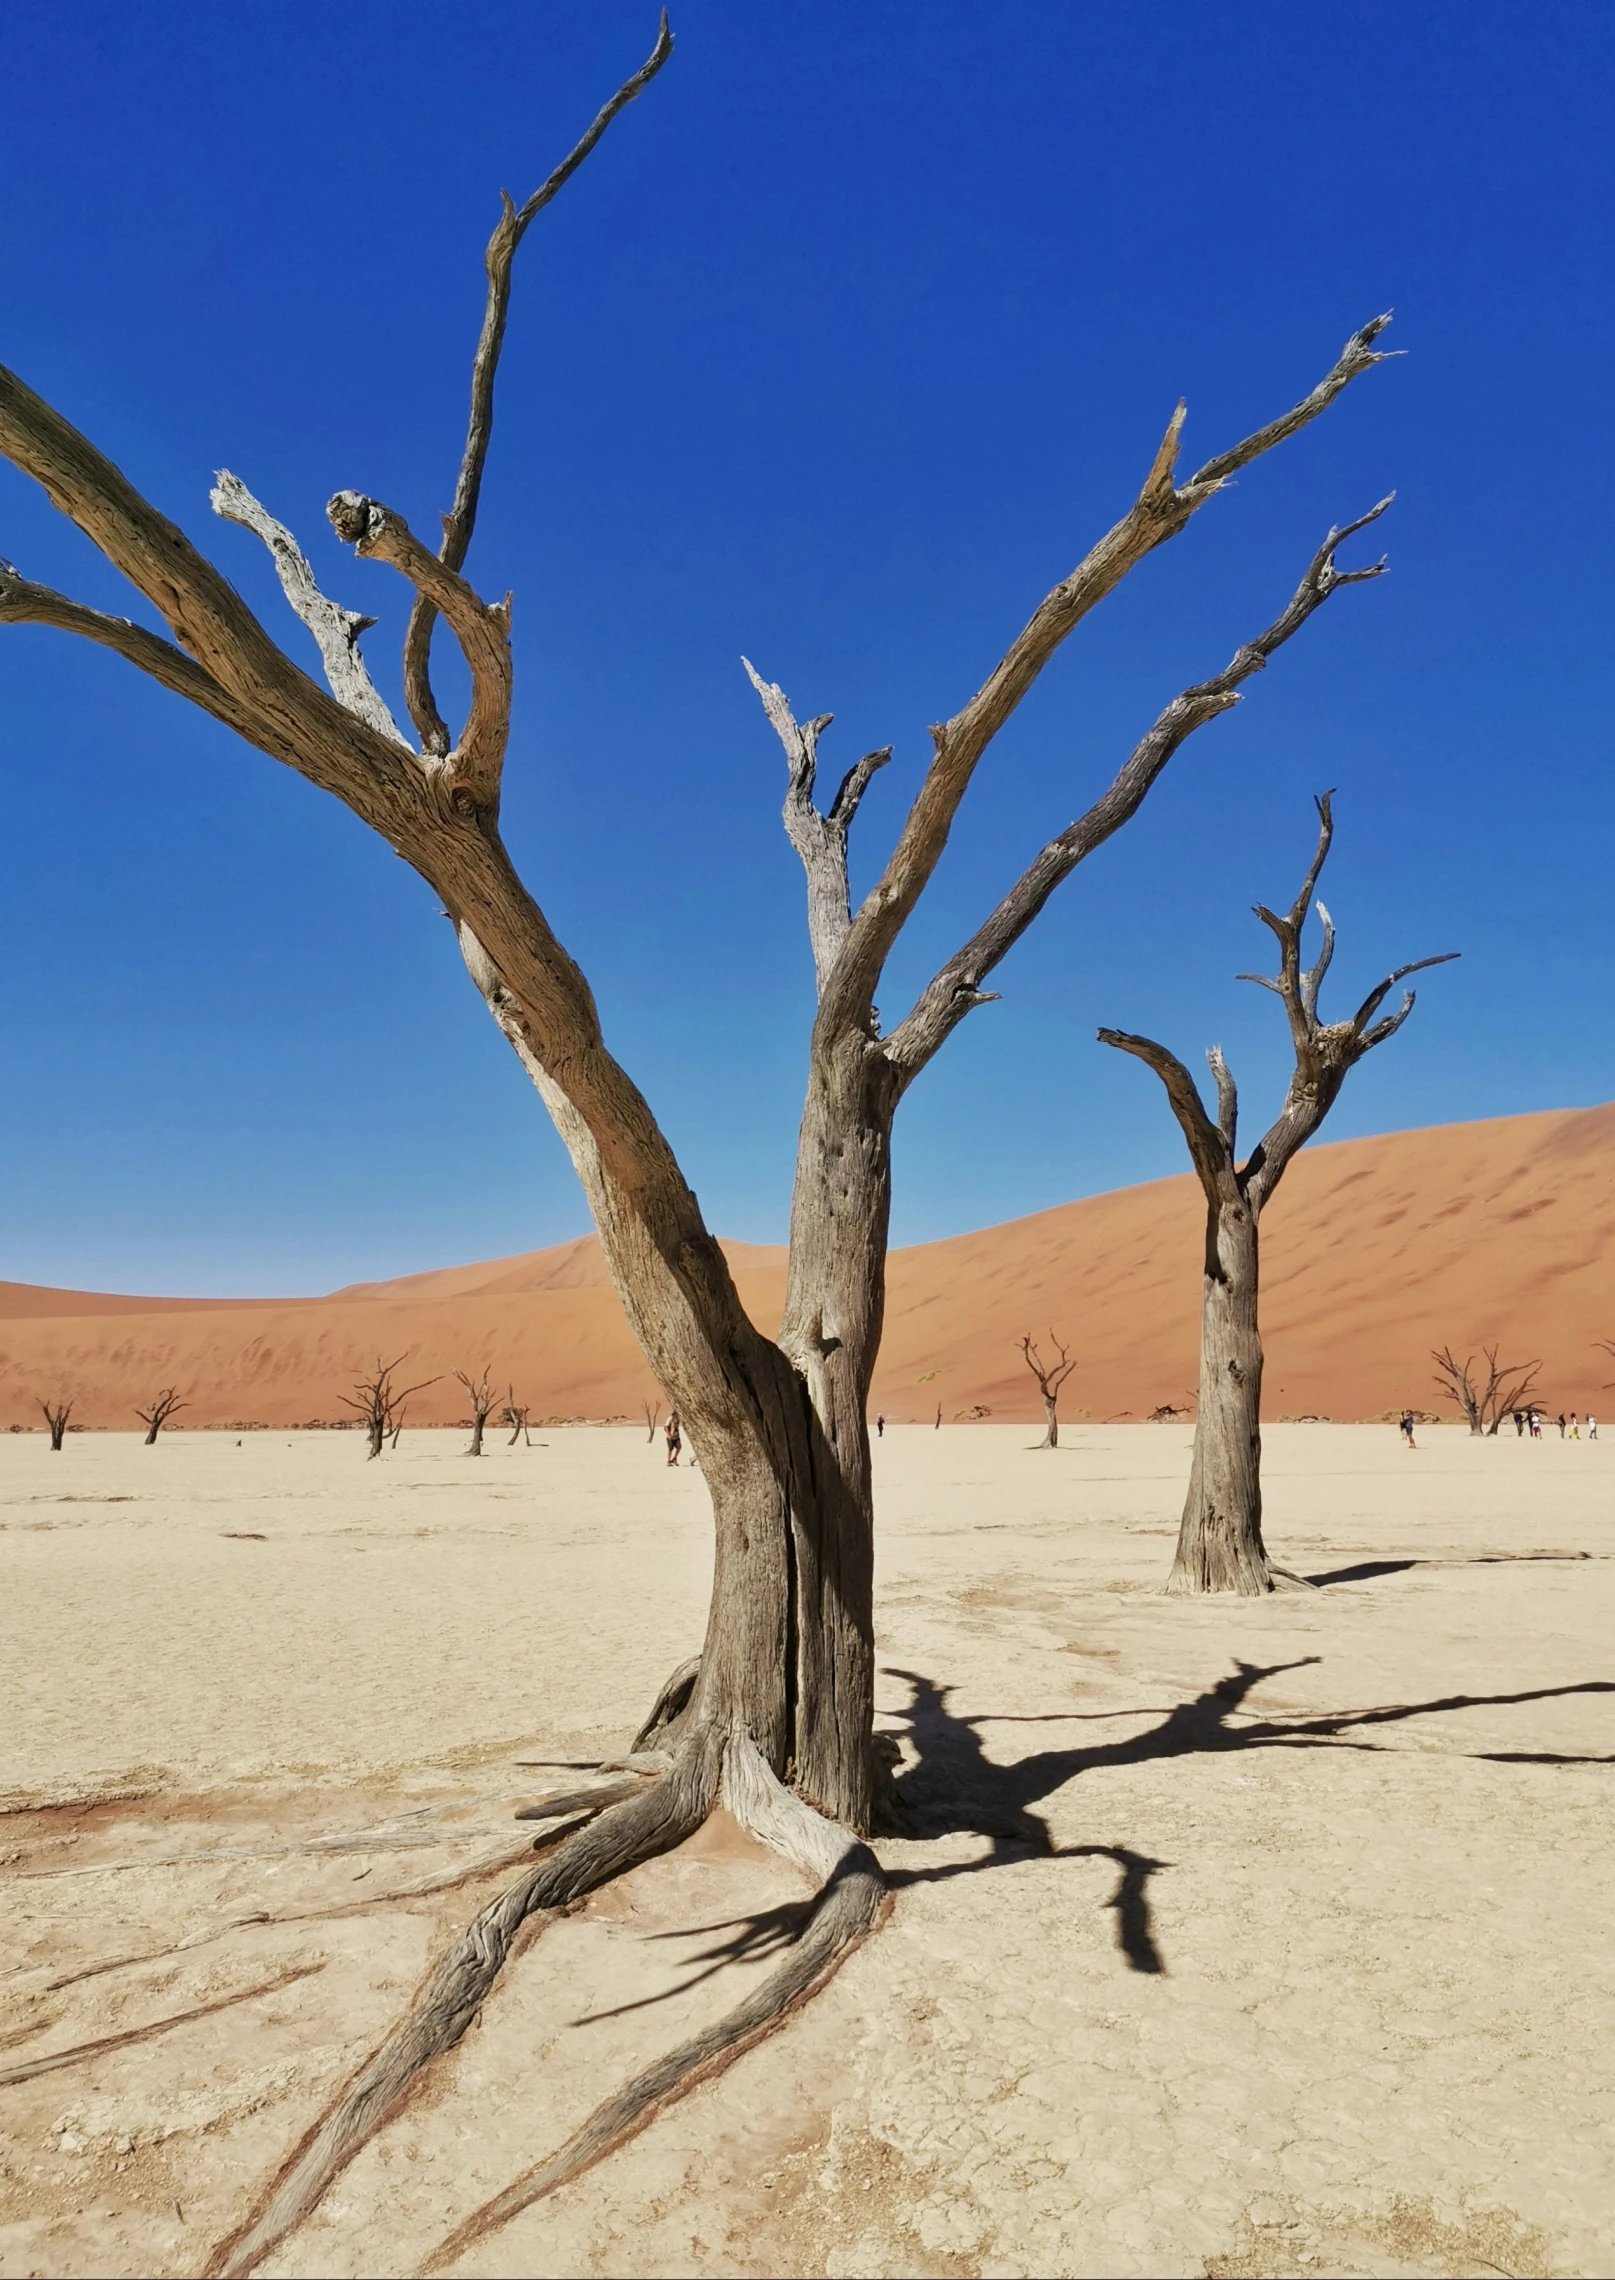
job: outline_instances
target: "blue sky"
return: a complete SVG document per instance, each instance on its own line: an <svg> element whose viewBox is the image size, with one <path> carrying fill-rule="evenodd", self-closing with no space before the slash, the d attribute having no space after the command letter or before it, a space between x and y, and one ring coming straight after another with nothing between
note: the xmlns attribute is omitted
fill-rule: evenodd
<svg viewBox="0 0 1615 2280"><path fill-rule="evenodd" d="M901 1113L895 1237L918 1241L1181 1168L1181 1142L1153 1078L1092 1041L1102 1020L1230 1054L1254 1124L1283 1088L1278 1008L1232 977L1267 958L1249 903L1291 895L1312 841L1311 792L1336 785L1337 1004L1396 961L1455 947L1402 1036L1354 1075L1327 1137L1600 1101L1613 1082L1609 727L1612 13L1577 5L1161 6L684 0L673 61L526 240L472 575L515 599L518 691L505 830L722 1233L783 1235L811 996L798 873L778 823L782 760L738 666L743 650L806 711L834 711L825 770L895 743L860 816L854 867L872 878L927 754L926 724L957 708L1043 593L1127 504L1181 393L1191 466L1299 397L1368 315L1395 306L1392 362L1208 509L1079 630L983 768L951 851L881 996L891 1018L1049 836L1090 800L1164 701L1273 617L1323 533L1394 487L1389 578L1336 598L1227 717L1184 749L1135 825L1075 876ZM2 1274L34 1281L203 1293L289 1292L537 1246L587 1227L582 1199L532 1092L471 991L429 892L341 809L113 660L44 630L0 635ZM321 510L337 487L373 491L429 532L451 493L497 189L524 196L652 43L648 5L528 6L500 16L412 4L111 7L7 5L0 355L96 439L306 654L254 541L208 514L212 470L231 466L299 533L338 597L382 618L366 650L391 689L405 600L390 572L341 557ZM15 472L0 467L0 554L103 607L129 592Z"/></svg>

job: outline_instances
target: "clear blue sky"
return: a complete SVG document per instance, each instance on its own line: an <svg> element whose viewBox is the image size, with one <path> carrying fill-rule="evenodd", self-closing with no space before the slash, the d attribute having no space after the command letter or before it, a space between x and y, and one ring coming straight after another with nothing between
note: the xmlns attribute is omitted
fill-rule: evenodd
<svg viewBox="0 0 1615 2280"><path fill-rule="evenodd" d="M1185 748L1134 827L1077 874L901 1114L895 1234L912 1242L1181 1168L1181 1140L1150 1075L1093 1043L1099 1021L1154 1031L1188 1056L1221 1039L1256 1120L1283 1083L1277 1006L1232 978L1267 955L1248 905L1292 893L1312 838L1311 792L1337 785L1338 1003L1393 962L1458 946L1401 1036L1353 1077L1328 1136L1593 1102L1614 1092L1609 646L1612 11L1580 1L1271 5L679 0L676 56L523 246L474 576L515 599L519 684L504 813L517 860L596 986L612 1043L648 1093L720 1232L783 1235L810 998L799 876L778 822L783 764L738 665L743 649L807 711L834 711L826 768L894 742L858 825L861 877L882 858L927 752L926 724L957 708L1034 604L1130 499L1180 393L1191 466L1297 398L1368 315L1394 305L1393 362L1211 507L1084 626L983 768L952 852L881 996L890 1018L1048 836L1089 800L1167 697L1272 618L1323 532L1395 487L1388 579L1336 598L1229 717ZM209 1293L297 1291L540 1245L588 1225L569 1167L419 881L336 805L105 655L35 629L0 633L2 1274L41 1282ZM306 649L253 540L208 514L212 470L229 465L298 531L340 599L381 617L367 654L391 688L405 597L390 572L342 559L321 510L339 486L377 493L428 532L451 494L496 191L526 195L653 40L650 4L474 10L407 4L96 7L12 0L5 12L2 356L77 422L225 568L299 657ZM0 554L103 607L128 592L22 478L0 469Z"/></svg>

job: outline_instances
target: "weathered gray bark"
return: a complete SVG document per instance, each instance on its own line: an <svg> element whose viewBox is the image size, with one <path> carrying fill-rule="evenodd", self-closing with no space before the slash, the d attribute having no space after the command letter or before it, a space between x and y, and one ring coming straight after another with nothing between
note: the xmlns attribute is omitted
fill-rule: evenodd
<svg viewBox="0 0 1615 2280"><path fill-rule="evenodd" d="M1445 1398L1452 1400L1465 1418L1472 1437L1496 1436L1504 1416L1517 1409L1523 1409L1532 1398L1540 1361L1519 1365L1500 1365L1497 1359L1498 1346L1482 1349L1487 1371L1482 1382L1472 1354L1461 1364L1449 1347L1430 1353L1438 1372L1436 1380Z"/></svg>
<svg viewBox="0 0 1615 2280"><path fill-rule="evenodd" d="M1258 1324L1260 1215L1293 1156L1320 1129L1352 1065L1401 1028L1416 1000L1409 989L1395 1015L1373 1019L1395 982L1456 953L1403 965L1376 986L1351 1020L1325 1025L1317 1017L1319 988L1333 956L1334 927L1321 901L1322 944L1313 968L1301 967L1301 936L1332 838L1331 794L1319 797L1320 834L1316 853L1296 901L1285 916L1258 905L1255 914L1276 934L1282 956L1278 977L1242 976L1278 993L1288 1014L1295 1066L1281 1115L1242 1167L1236 1161L1238 1094L1219 1047L1207 1054L1218 1092L1218 1117L1214 1123L1187 1068L1167 1048L1140 1036L1101 1028L1100 1041L1141 1058L1159 1074L1186 1139L1207 1203L1198 1407L1190 1479L1168 1591L1178 1596L1229 1591L1252 1596L1273 1590L1278 1571L1269 1562L1262 1536L1260 1403L1263 1359Z"/></svg>
<svg viewBox="0 0 1615 2280"><path fill-rule="evenodd" d="M819 991L799 1145L785 1314L776 1339L747 1319L723 1255L648 1104L607 1047L590 987L511 864L497 826L513 682L508 605L486 603L462 575L486 459L512 260L524 228L671 52L665 18L655 51L525 208L507 205L487 250L488 298L455 503L435 554L380 500L339 491L327 512L360 559L391 565L413 589L404 689L421 748L411 751L365 674L356 646L365 621L319 594L297 543L234 477L220 477L217 507L269 545L288 598L317 642L331 688L322 690L277 647L226 580L75 430L13 375L0 371L0 451L36 480L168 622L174 641L67 599L0 564L0 622L50 624L107 645L345 803L418 871L449 914L468 970L552 1115L587 1196L615 1288L654 1378L682 1420L709 1487L715 1536L714 1581L702 1653L654 1730L667 1769L571 1835L495 1903L440 1965L421 2001L288 2161L211 2269L244 2273L302 2216L434 2054L456 2041L488 1990L519 1924L687 1833L723 1794L743 1819L829 1878L801 1951L698 2055L677 2054L588 2127L589 2159L799 1997L873 1920L879 1876L857 1842L878 1802L873 1736L872 1513L866 1407L882 1326L894 1115L904 1092L968 1012L989 1000L981 985L1071 871L1132 816L1186 737L1222 712L1336 585L1333 532L1285 612L1218 676L1175 697L1094 805L1053 842L888 1035L874 1004L889 953L933 875L979 761L1061 643L1151 550L1177 536L1238 470L1303 426L1377 361L1381 317L1353 336L1324 380L1294 408L1178 482L1179 407L1134 504L1041 604L972 699L933 734L934 750L884 872L854 913L847 888L846 838L884 750L859 760L823 813L812 798L822 718L799 727L781 690L757 681L788 758L787 827L807 873L809 927ZM430 685L430 640L441 615L471 668L470 711L456 739ZM378 1386L365 1417L398 1426L397 1399Z"/></svg>
<svg viewBox="0 0 1615 2280"><path fill-rule="evenodd" d="M62 1450L67 1423L73 1406L72 1401L60 1401L53 1403L41 1399L40 1405L46 1418L50 1437L50 1450L58 1454Z"/></svg>

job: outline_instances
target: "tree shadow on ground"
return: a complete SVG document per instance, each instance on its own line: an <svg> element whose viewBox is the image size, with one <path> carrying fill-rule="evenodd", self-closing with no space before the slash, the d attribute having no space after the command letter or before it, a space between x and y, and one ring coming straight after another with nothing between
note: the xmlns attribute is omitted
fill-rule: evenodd
<svg viewBox="0 0 1615 2280"><path fill-rule="evenodd" d="M984 1836L992 1847L985 1857L889 1868L886 1881L894 1892L1035 1859L1110 1859L1120 1873L1105 1907L1116 1916L1116 1945L1131 1971L1159 1977L1167 1971L1154 1932L1149 1890L1152 1877L1175 1866L1120 1845L1091 1843L1059 1847L1034 1807L1086 1772L1180 1758L1267 1749L1382 1751L1371 1730L1429 1715L1615 1692L1615 1681L1585 1681L1508 1693L1452 1696L1338 1712L1264 1717L1244 1707L1253 1690L1271 1678L1321 1662L1314 1655L1266 1666L1237 1661L1234 1670L1204 1691L1161 1712L1149 1708L1022 1715L963 1715L949 1706L956 1690L913 1670L888 1669L912 1690L909 1706L887 1730L908 1743L916 1758L895 1784L907 1842L925 1843L960 1834ZM762 1959L794 1944L814 1910L805 1900L706 1925L651 1935L658 1941L710 1940L711 1944L684 1960L676 1985L614 2009L586 2014L573 2024L586 2025L657 2005L740 1961ZM1159 1722L1123 1739L1079 1743L1000 1764L985 1754L980 1730L986 1726L1107 1723L1153 1717ZM1615 1764L1615 1755L1469 1750L1462 1756L1495 1764ZM1372 1572L1421 1563L1363 1563Z"/></svg>
<svg viewBox="0 0 1615 2280"><path fill-rule="evenodd" d="M1123 1872L1108 1905L1117 1915L1117 1944L1133 1970L1159 1973L1165 1970L1154 1937L1148 1887L1152 1874L1172 1866L1116 1846L1056 1847L1046 1822L1032 1809L1075 1778L1101 1768L1139 1765L1180 1757L1276 1748L1381 1750L1370 1731L1417 1717L1590 1694L1615 1694L1615 1682L1590 1681L1504 1694L1460 1695L1332 1713L1264 1718L1244 1707L1251 1692L1264 1681L1322 1660L1309 1656L1267 1667L1238 1661L1233 1672L1196 1696L1157 1715L1159 1722L1130 1737L1040 1751L1005 1765L986 1756L980 1729L1001 1724L1093 1723L1152 1716L1148 1710L1010 1716L963 1716L949 1706L955 1690L911 1670L888 1670L911 1688L911 1700L898 1731L917 1757L896 1786L913 1838L924 1841L967 1832L988 1838L993 1849L985 1858L892 1870L887 1878L893 1887L939 1881L1040 1855L1052 1858L1107 1857ZM1498 1763L1615 1763L1615 1755L1473 1751L1463 1755Z"/></svg>
<svg viewBox="0 0 1615 2280"><path fill-rule="evenodd" d="M1565 1563L1588 1562L1605 1556L1582 1551L1557 1552L1539 1551L1535 1552L1480 1554L1466 1558L1445 1560L1416 1557L1363 1561L1354 1565L1306 1577L1307 1582L1317 1588L1363 1581L1425 1567L1445 1569L1533 1562Z"/></svg>

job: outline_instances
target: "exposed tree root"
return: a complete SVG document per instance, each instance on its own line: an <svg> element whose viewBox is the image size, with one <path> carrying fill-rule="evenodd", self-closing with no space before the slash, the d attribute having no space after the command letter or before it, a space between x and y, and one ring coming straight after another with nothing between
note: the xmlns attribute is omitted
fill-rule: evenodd
<svg viewBox="0 0 1615 2280"><path fill-rule="evenodd" d="M539 1911L558 1909L621 1871L684 1840L704 1819L719 1785L716 1747L690 1754L677 1770L590 1820L486 1906L430 1974L409 2013L296 2146L242 2225L215 2248L204 2270L210 2276L246 2275L309 2211L370 2136L396 2111L425 2066L461 2040L482 2005L523 1922Z"/></svg>
<svg viewBox="0 0 1615 2280"><path fill-rule="evenodd" d="M657 1695L648 1717L631 1744L631 1754L642 1753L657 1745L665 1746L673 1728L683 1716L692 1700L700 1669L701 1658L697 1655L680 1664L671 1674Z"/></svg>
<svg viewBox="0 0 1615 2280"><path fill-rule="evenodd" d="M826 1981L879 1920L887 1897L883 1875L872 1853L855 1836L808 1807L777 1781L748 1737L736 1735L725 1750L721 1800L742 1825L823 1886L816 1910L785 1963L728 2015L675 2048L603 2103L560 2149L472 2215L432 2251L417 2271L433 2275L447 2269L478 2239L599 2160L649 2124L660 2112L759 2042Z"/></svg>
<svg viewBox="0 0 1615 2280"><path fill-rule="evenodd" d="M295 1967L268 1981L139 2027L34 2058L0 2072L0 2086L15 2085L117 2049L146 2040L254 1998L270 1994L324 1969L324 1961Z"/></svg>

